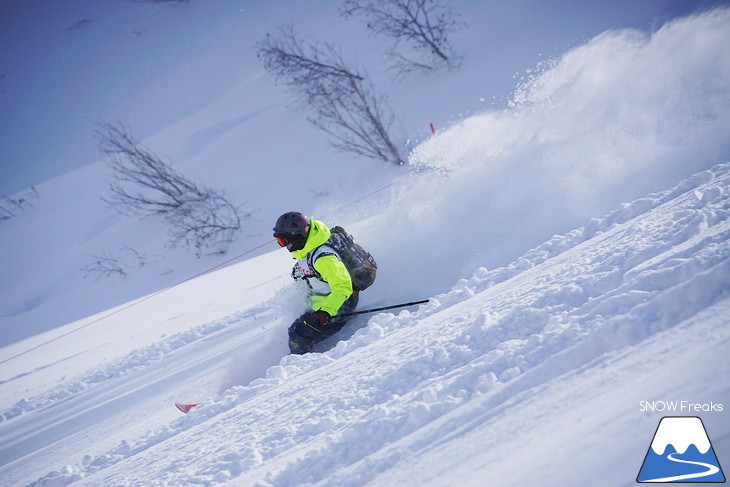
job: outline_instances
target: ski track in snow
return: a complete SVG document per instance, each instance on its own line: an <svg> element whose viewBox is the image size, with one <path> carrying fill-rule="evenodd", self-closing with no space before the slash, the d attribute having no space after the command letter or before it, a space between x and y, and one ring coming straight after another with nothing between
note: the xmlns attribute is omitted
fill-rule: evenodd
<svg viewBox="0 0 730 487"><path fill-rule="evenodd" d="M290 485L380 485L376 476L399 464L409 453L439 443L458 424L469 424L469 410L458 416L464 406L477 400L488 412L525 399L522 393L580 368L604 355L638 344L681 323L730 297L730 164L722 164L687 179L672 190L644 197L565 235L556 236L508 266L490 271L482 268L418 310L377 314L351 337L323 353L284 357L250 385L236 386L165 426L127 439L102 453L87 453L81 462L50 472L29 486L97 485L140 486L229 485L283 486ZM178 352L219 336L249 313L266 313L262 307L173 336L40 396L20 402L1 416L9 424L65 401L77 401L133 376ZM17 441L29 438L21 430Z"/></svg>

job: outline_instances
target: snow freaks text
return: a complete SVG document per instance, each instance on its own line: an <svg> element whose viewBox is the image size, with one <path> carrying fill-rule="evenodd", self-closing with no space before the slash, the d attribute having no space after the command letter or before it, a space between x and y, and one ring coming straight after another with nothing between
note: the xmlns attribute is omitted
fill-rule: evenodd
<svg viewBox="0 0 730 487"><path fill-rule="evenodd" d="M645 401L641 400L639 404L639 408L640 412L658 412L685 413L689 414L703 412L722 412L725 406L721 403L716 403L712 401L708 403L696 403L684 400L678 401L666 401L662 400L650 401Z"/></svg>

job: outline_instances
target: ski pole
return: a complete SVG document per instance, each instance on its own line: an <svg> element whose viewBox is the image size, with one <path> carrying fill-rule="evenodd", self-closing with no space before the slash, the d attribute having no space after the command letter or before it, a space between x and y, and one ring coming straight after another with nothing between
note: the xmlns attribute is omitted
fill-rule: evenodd
<svg viewBox="0 0 730 487"><path fill-rule="evenodd" d="M336 316L350 316L369 313L381 311L391 309L410 306L420 304L427 303L430 299L421 300L405 303L394 305L364 310L341 314Z"/></svg>

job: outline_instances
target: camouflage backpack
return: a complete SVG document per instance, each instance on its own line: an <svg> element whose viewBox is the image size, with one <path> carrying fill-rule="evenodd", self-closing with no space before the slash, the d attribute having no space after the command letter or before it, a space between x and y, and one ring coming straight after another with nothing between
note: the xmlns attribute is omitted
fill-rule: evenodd
<svg viewBox="0 0 730 487"><path fill-rule="evenodd" d="M360 245L354 241L353 237L349 234L340 226L336 226L331 229L331 235L327 242L309 254L309 259L312 259L308 263L310 269L314 269L314 260L321 256L329 254L336 254L346 267L351 277L353 285L353 289L360 291L365 289L372 285L376 277L377 265L372 255L368 252Z"/></svg>

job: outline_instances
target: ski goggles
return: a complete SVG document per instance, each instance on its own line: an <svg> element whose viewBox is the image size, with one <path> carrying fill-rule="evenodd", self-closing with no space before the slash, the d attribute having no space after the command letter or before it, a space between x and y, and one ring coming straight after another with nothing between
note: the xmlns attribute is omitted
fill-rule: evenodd
<svg viewBox="0 0 730 487"><path fill-rule="evenodd" d="M290 242L286 237L280 236L275 236L274 238L281 247L286 247Z"/></svg>

